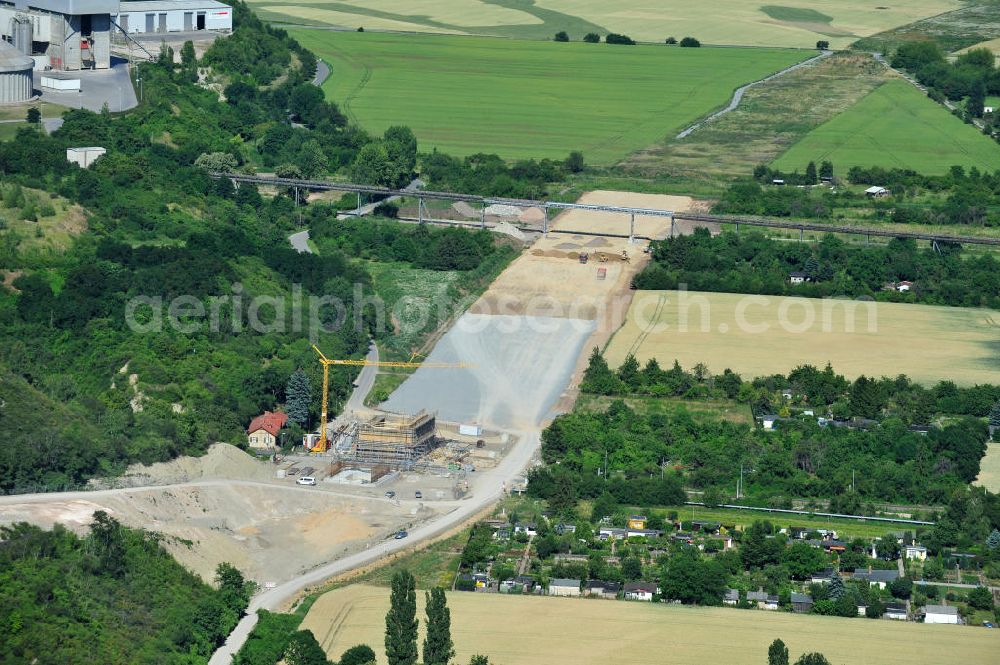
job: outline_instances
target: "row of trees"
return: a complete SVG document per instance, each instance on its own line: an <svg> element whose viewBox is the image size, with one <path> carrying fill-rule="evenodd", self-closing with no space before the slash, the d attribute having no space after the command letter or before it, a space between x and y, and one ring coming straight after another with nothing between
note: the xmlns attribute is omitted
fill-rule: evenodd
<svg viewBox="0 0 1000 665"><path fill-rule="evenodd" d="M946 99L956 101L968 97L967 112L974 117L981 117L986 96L1000 94L1000 73L995 66L995 55L987 48L974 48L958 56L953 62L949 62L947 56L935 41L904 41L892 56L891 63L893 67L906 70L914 74L918 81L929 88L929 95L939 101Z"/></svg>
<svg viewBox="0 0 1000 665"><path fill-rule="evenodd" d="M636 289L659 290L684 288L697 291L775 295L796 295L806 297L873 298L877 300L969 307L1000 307L1000 263L991 253L965 254L961 246L938 243L937 248L920 249L912 239L893 239L886 245L851 245L830 234L815 243L774 242L758 232L724 232L714 237L707 229L697 229L694 233L651 243L653 262L632 280ZM902 280L915 283L908 293L900 293L886 286ZM788 277L792 271L804 272L809 280L793 285ZM865 309L858 303L844 304Z"/></svg>
<svg viewBox="0 0 1000 665"><path fill-rule="evenodd" d="M630 45L636 45L635 41L627 35L615 33L608 33L605 37L605 42L609 44ZM679 45L682 47L701 47L700 41L693 37L688 36L680 40ZM601 37L598 33L592 32L587 34L583 37L583 41L589 43L600 43ZM560 31L554 34L554 41L559 42L567 42L571 41L569 34L565 31ZM674 37L669 37L664 41L668 45L674 45L678 44L678 40Z"/></svg>
<svg viewBox="0 0 1000 665"><path fill-rule="evenodd" d="M663 370L654 357L643 366L630 354L616 370L611 369L595 347L580 387L586 393L609 396L621 395L676 396L688 399L717 398L733 399L750 406L756 413L791 412L789 407L807 407L819 415L827 415L838 420L857 418L875 419L898 418L908 424L925 425L942 416L970 416L993 419L1000 416L1000 385L985 384L962 388L950 381L941 381L930 389L915 383L904 375L874 379L863 375L852 381L836 373L829 363L821 370L811 365L802 365L790 371L787 375L777 374L747 381L729 368L714 376L706 365L700 363L687 372L677 362L668 370ZM788 398L777 394L787 392L792 396Z"/></svg>

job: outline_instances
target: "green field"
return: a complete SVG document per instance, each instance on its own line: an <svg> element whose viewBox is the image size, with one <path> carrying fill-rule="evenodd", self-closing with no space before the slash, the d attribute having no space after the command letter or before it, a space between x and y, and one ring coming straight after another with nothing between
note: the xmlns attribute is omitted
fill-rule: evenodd
<svg viewBox="0 0 1000 665"><path fill-rule="evenodd" d="M590 163L608 164L681 129L708 112L725 104L735 88L811 56L809 51L778 49L683 49L660 46L619 47L600 45L443 36L426 36L293 30L293 36L332 65L333 73L323 87L327 95L366 130L380 132L394 124L405 122L415 131L423 151L435 148L458 156L493 151L505 158L564 158L571 150L581 150Z"/></svg>
<svg viewBox="0 0 1000 665"><path fill-rule="evenodd" d="M662 43L666 37L692 35L704 43L763 46L811 47L819 40L828 40L836 48L844 48L858 39L960 7L958 0L917 0L879 5L861 0L812 0L791 5L761 3L757 0L728 0L724 2L694 3L678 0L469 0L251 0L251 5L266 19L284 23L334 26L351 29L487 35L533 39L550 39L558 31L566 31L574 41L589 33L626 33L637 40Z"/></svg>
<svg viewBox="0 0 1000 665"><path fill-rule="evenodd" d="M809 133L775 161L773 167L789 171L803 171L809 161L830 160L841 174L851 166L897 168L905 168L928 174L944 174L954 164L992 171L1000 168L1000 146L980 133L975 127L967 125L905 81L894 80L885 83L849 109Z"/></svg>

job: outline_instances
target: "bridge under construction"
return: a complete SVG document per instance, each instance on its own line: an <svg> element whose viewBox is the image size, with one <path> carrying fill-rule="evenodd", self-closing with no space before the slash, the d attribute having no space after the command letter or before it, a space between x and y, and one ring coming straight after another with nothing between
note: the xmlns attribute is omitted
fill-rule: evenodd
<svg viewBox="0 0 1000 665"><path fill-rule="evenodd" d="M421 189L394 189L350 183L227 173L210 173L211 177L218 179L227 178L237 185L247 183L294 190L297 201L300 191L334 191L357 194L359 212L363 196L382 199L393 197L414 198L418 200L418 217L403 221L411 221L488 228L492 226L487 219L487 208L493 204L523 208L537 208L543 212L541 223L519 226L522 230L547 233L626 238L630 241L659 239L635 234L635 216L668 218L670 222L670 237L675 236L676 220L733 226L737 232L743 227L756 227L796 231L803 240L805 231L863 236L869 241L873 238L898 238L925 241L936 245L941 243L1000 247L1000 239L935 233L907 232L876 228L786 221L764 218L709 215L650 208L492 197ZM549 223L550 210L585 210L629 216L629 229L627 234L550 228ZM451 220L432 219L426 213L424 200L442 200L479 205L480 219L478 224Z"/></svg>

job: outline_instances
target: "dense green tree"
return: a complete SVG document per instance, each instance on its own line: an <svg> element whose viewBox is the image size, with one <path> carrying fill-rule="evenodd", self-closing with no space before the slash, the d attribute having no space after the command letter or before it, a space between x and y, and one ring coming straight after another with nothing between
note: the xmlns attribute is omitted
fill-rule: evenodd
<svg viewBox="0 0 1000 665"><path fill-rule="evenodd" d="M818 174L821 179L832 179L834 175L833 165L829 160L821 162Z"/></svg>
<svg viewBox="0 0 1000 665"><path fill-rule="evenodd" d="M795 663L795 665L831 665L827 659L821 653L808 653L802 655Z"/></svg>
<svg viewBox="0 0 1000 665"><path fill-rule="evenodd" d="M818 180L817 170L815 162L811 161L807 164L805 172L805 178L806 184L816 184Z"/></svg>
<svg viewBox="0 0 1000 665"><path fill-rule="evenodd" d="M325 665L329 663L323 650L310 630L304 629L296 632L292 635L284 654L284 661L290 665Z"/></svg>
<svg viewBox="0 0 1000 665"><path fill-rule="evenodd" d="M351 168L351 176L355 183L380 186L390 186L396 174L395 165L391 160L386 146L382 143L373 142L365 145L357 154Z"/></svg>
<svg viewBox="0 0 1000 665"><path fill-rule="evenodd" d="M364 644L360 644L347 649L341 656L337 665L367 665L376 661L376 654L372 648Z"/></svg>
<svg viewBox="0 0 1000 665"><path fill-rule="evenodd" d="M970 607L980 610L993 610L994 604L993 595L989 588L982 586L978 586L968 592L967 601Z"/></svg>
<svg viewBox="0 0 1000 665"><path fill-rule="evenodd" d="M583 171L585 166L585 162L583 153L579 151L572 151L567 157L564 163L565 168L572 173L578 173Z"/></svg>
<svg viewBox="0 0 1000 665"><path fill-rule="evenodd" d="M584 42L591 43L599 43L601 39L599 34L591 32L586 34L583 39Z"/></svg>
<svg viewBox="0 0 1000 665"><path fill-rule="evenodd" d="M688 36L681 39L679 45L682 47L692 48L696 48L702 46L699 40L693 37Z"/></svg>
<svg viewBox="0 0 1000 665"><path fill-rule="evenodd" d="M783 552L782 559L792 578L799 580L807 579L813 573L823 568L827 562L826 558L821 550L803 542L797 542Z"/></svg>
<svg viewBox="0 0 1000 665"><path fill-rule="evenodd" d="M406 569L393 574L391 585L390 609L386 617L385 650L389 665L414 665L418 659L417 644L418 623L416 615L415 579Z"/></svg>
<svg viewBox="0 0 1000 665"><path fill-rule="evenodd" d="M307 374L300 368L294 371L290 376L285 389L285 407L289 420L303 427L308 425L312 400L312 388Z"/></svg>
<svg viewBox="0 0 1000 665"><path fill-rule="evenodd" d="M828 597L832 600L837 601L846 595L846 588L842 577L836 572L834 572L830 580L828 590Z"/></svg>
<svg viewBox="0 0 1000 665"><path fill-rule="evenodd" d="M721 601L728 575L724 568L716 560L703 560L695 549L685 549L670 558L662 573L661 587L664 598L671 600L677 600L685 604L718 605Z"/></svg>
<svg viewBox="0 0 1000 665"><path fill-rule="evenodd" d="M31 124L38 125L41 121L41 113L38 107L33 106L28 109L26 116L26 121Z"/></svg>
<svg viewBox="0 0 1000 665"><path fill-rule="evenodd" d="M642 561L636 556L628 556L622 562L622 574L625 579L631 581L639 580L642 576Z"/></svg>
<svg viewBox="0 0 1000 665"><path fill-rule="evenodd" d="M554 41L559 42L568 42L569 38L568 34L564 31L560 31L556 33L555 32Z"/></svg>
<svg viewBox="0 0 1000 665"><path fill-rule="evenodd" d="M444 589L436 587L425 594L426 602L426 633L422 653L424 665L446 665L454 655L454 651L450 628L451 628L450 611L447 605Z"/></svg>
<svg viewBox="0 0 1000 665"><path fill-rule="evenodd" d="M491 665L488 657L484 655L477 654L472 656L470 660L469 665Z"/></svg>
<svg viewBox="0 0 1000 665"><path fill-rule="evenodd" d="M775 639L769 647L768 654L768 665L789 665L789 650L783 641L779 639Z"/></svg>

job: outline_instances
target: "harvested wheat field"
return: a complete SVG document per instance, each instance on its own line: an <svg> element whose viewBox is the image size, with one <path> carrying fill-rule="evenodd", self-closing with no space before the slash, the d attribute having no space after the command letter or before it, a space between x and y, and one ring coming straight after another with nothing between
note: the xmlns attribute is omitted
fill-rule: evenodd
<svg viewBox="0 0 1000 665"><path fill-rule="evenodd" d="M467 662L473 653L489 654L490 661L507 665L538 665L556 663L579 665L647 665L651 663L758 665L767 660L767 647L777 637L786 642L794 659L807 650L822 652L835 665L868 663L882 665L940 665L944 663L983 665L995 662L997 640L989 630L956 626L798 615L788 613L603 600L452 592L448 594L457 663ZM389 589L356 585L327 592L312 606L301 627L311 630L332 659L354 644L365 643L375 648L379 663L385 663L383 644ZM423 617L423 594L418 594L418 616ZM509 627L518 626L517 639L511 639Z"/></svg>
<svg viewBox="0 0 1000 665"><path fill-rule="evenodd" d="M485 294L473 306L471 312L486 314L523 314L588 319L601 319L615 299L615 295L630 297L629 287L632 278L644 265L648 257L642 251L648 242L638 240L631 245L626 238L579 235L569 232L602 233L628 236L630 220L628 215L569 209L552 220L548 237L541 237L496 279ZM605 191L592 191L584 194L577 202L582 203L687 211L696 204L688 197ZM636 216L635 235L656 238L665 237L669 232L669 218ZM588 263L580 263L581 253L587 253ZM627 306L617 302L621 316ZM628 253L628 261L623 260L622 251Z"/></svg>
<svg viewBox="0 0 1000 665"><path fill-rule="evenodd" d="M984 487L991 492L995 493L1000 492L1000 441L994 441L989 444L985 455L982 459L980 465L980 473L974 484Z"/></svg>
<svg viewBox="0 0 1000 665"><path fill-rule="evenodd" d="M685 369L704 362L714 373L730 368L747 378L783 372L805 363L823 366L829 361L836 371L850 377L906 374L918 382L932 384L946 378L962 385L996 382L1000 356L1000 312L985 309L719 293L671 291L639 291L633 301L625 324L614 336L605 354L611 366L619 365L630 352L642 363L653 357L667 367L676 359Z"/></svg>

